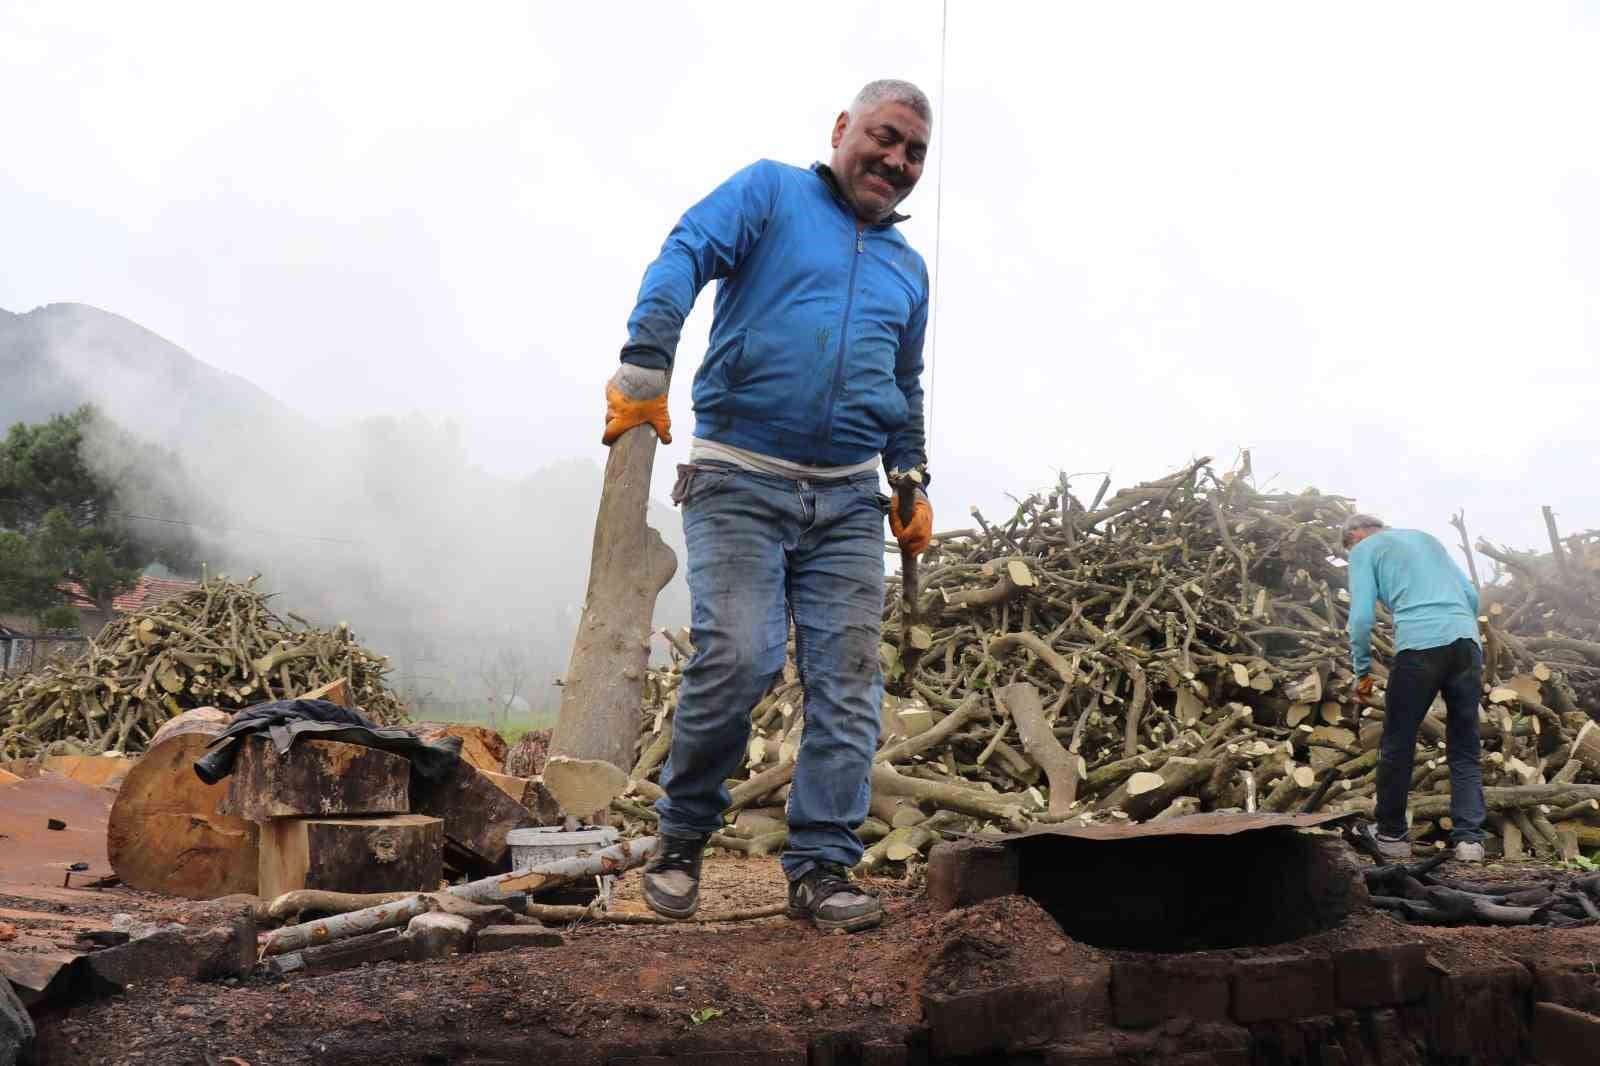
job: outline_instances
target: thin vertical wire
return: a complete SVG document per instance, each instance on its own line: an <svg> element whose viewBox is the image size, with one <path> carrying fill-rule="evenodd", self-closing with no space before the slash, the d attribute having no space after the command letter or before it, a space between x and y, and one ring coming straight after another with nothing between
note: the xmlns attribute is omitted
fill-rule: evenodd
<svg viewBox="0 0 1600 1066"><path fill-rule="evenodd" d="M937 323L941 302L939 294L942 287L941 248L942 232L942 208L944 160L947 154L943 131L949 122L946 108L947 86L948 0L943 0L941 27L941 53L938 120L941 131L941 143L937 175L934 254L934 289L930 314L928 353L928 385L926 397L926 416L925 453L931 465L934 431L937 337Z"/></svg>

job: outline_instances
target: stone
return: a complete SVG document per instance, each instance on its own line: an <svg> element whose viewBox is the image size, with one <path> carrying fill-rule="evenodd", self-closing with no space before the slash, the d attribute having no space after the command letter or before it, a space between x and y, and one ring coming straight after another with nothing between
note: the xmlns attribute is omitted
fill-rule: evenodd
<svg viewBox="0 0 1600 1066"><path fill-rule="evenodd" d="M418 960L444 957L454 952L468 950L473 937L474 928L471 920L464 915L430 912L412 918L406 928L405 935L411 942L410 958Z"/></svg>
<svg viewBox="0 0 1600 1066"><path fill-rule="evenodd" d="M0 976L0 1066L15 1066L25 1058L34 1042L36 1031L28 1012L6 978Z"/></svg>
<svg viewBox="0 0 1600 1066"><path fill-rule="evenodd" d="M1335 1008L1334 966L1327 957L1305 956L1269 956L1239 960L1233 968L1232 999L1233 1016L1241 1023L1287 1020L1331 1013Z"/></svg>
<svg viewBox="0 0 1600 1066"><path fill-rule="evenodd" d="M948 994L923 993L922 1000L923 1013L930 1030L930 1052L935 1059L1037 1049L1097 1027L1108 1011L1109 966L1099 966L1094 972L1067 977L1040 978Z"/></svg>
<svg viewBox="0 0 1600 1066"><path fill-rule="evenodd" d="M217 920L200 926L201 917L193 926L182 930L166 929L88 955L84 961L93 982L119 989L179 977L197 980L215 980L249 975L256 963L256 922L249 912L240 912L231 916L215 916Z"/></svg>
<svg viewBox="0 0 1600 1066"><path fill-rule="evenodd" d="M1007 846L986 841L963 840L937 844L931 850L926 871L926 890L929 901L937 911L969 906L987 899L1016 894L1020 884L1020 864L1016 853Z"/></svg>
<svg viewBox="0 0 1600 1066"><path fill-rule="evenodd" d="M1542 1002L1535 1005L1533 1021L1533 1047L1536 1060L1543 1066L1592 1066L1600 1057L1600 1016L1552 1003Z"/></svg>
<svg viewBox="0 0 1600 1066"><path fill-rule="evenodd" d="M538 926L510 925L493 925L485 927L478 932L475 944L475 951L482 952L519 949L560 947L566 942L560 933Z"/></svg>
<svg viewBox="0 0 1600 1066"><path fill-rule="evenodd" d="M1336 952L1333 956L1337 997L1341 1006L1358 1009L1393 1005L1423 999L1429 990L1429 974L1425 945L1419 942L1352 948Z"/></svg>

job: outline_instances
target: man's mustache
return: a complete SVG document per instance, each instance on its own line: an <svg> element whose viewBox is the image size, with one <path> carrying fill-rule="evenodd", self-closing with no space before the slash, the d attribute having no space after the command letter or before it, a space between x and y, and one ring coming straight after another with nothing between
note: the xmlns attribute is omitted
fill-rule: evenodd
<svg viewBox="0 0 1600 1066"><path fill-rule="evenodd" d="M902 189L910 187L911 183L908 176L903 170L892 170L883 167L868 165L868 172L882 179L897 189Z"/></svg>

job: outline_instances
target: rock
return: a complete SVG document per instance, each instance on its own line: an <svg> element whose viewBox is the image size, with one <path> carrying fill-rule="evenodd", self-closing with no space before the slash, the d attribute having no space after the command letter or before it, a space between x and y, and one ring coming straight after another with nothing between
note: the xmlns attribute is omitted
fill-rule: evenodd
<svg viewBox="0 0 1600 1066"><path fill-rule="evenodd" d="M558 947L564 944L564 939L560 933L540 927L532 926L511 925L507 926L488 926L479 931L474 950L481 952L537 947Z"/></svg>
<svg viewBox="0 0 1600 1066"><path fill-rule="evenodd" d="M0 1066L16 1066L29 1051L35 1036L35 1030L32 1020L8 980L0 976Z"/></svg>
<svg viewBox="0 0 1600 1066"><path fill-rule="evenodd" d="M256 925L252 914L244 912L200 917L195 927L165 928L120 945L90 954L84 961L94 982L120 988L178 977L201 980L211 980L249 975L256 962Z"/></svg>
<svg viewBox="0 0 1600 1066"><path fill-rule="evenodd" d="M454 952L466 950L473 937L473 923L467 916L437 912L429 912L411 919L404 934L411 942L410 958L418 960L444 957Z"/></svg>

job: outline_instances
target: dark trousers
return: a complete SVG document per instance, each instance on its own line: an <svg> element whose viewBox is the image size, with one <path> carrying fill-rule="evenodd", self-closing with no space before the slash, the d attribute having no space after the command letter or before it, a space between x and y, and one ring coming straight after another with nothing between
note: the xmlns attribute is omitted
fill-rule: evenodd
<svg viewBox="0 0 1600 1066"><path fill-rule="evenodd" d="M1480 702L1483 662L1481 649L1475 641L1463 638L1442 647L1398 652L1390 670L1377 773L1376 817L1379 834L1391 838L1407 837L1407 802L1415 761L1415 749L1420 726L1436 695L1442 694L1446 707L1446 742L1451 788L1451 842L1480 842L1485 813L1480 756Z"/></svg>

